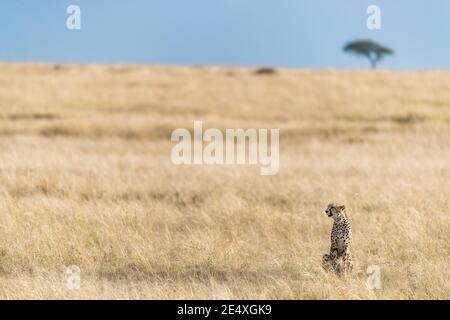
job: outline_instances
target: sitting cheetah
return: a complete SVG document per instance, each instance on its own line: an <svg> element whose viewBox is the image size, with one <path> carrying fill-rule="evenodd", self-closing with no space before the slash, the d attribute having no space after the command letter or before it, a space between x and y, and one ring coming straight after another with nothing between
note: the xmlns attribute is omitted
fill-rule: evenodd
<svg viewBox="0 0 450 320"><path fill-rule="evenodd" d="M353 268L353 264L349 247L352 236L352 229L350 223L347 218L344 205L329 204L325 212L327 216L333 218L334 221L331 233L331 239L330 254L325 254L322 259L322 265L327 270L332 270L340 275L351 272Z"/></svg>

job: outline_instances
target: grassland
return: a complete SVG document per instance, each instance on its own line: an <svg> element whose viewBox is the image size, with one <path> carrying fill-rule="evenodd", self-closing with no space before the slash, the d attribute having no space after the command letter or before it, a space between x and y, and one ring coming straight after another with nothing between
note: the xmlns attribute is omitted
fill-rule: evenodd
<svg viewBox="0 0 450 320"><path fill-rule="evenodd" d="M228 298L313 299L450 299L450 72L339 71L279 70L274 75L255 75L253 68L175 67L119 65L66 65L0 64L0 298L131 299ZM170 160L170 132L176 128L192 128L193 120L202 120L205 127L226 128L280 128L280 170L277 176L259 176L259 166L174 166ZM345 202L353 225L355 272L344 280L323 271L320 264L322 255L328 250L331 222L322 212L331 201ZM81 289L67 289L64 266L77 265L81 270ZM366 270L370 264L381 267L382 285L381 290L368 290Z"/></svg>

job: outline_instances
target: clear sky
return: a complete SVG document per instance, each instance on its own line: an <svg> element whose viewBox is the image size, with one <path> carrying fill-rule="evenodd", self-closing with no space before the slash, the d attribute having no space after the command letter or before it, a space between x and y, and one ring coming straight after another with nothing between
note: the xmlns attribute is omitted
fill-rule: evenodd
<svg viewBox="0 0 450 320"><path fill-rule="evenodd" d="M450 69L450 0L444 0L209 0L71 0L0 0L0 61L80 62L118 62L195 65L267 65L306 68L360 68L369 66L366 60L344 54L341 49L347 41L355 39L372 39L392 48L397 52L394 56L386 58L380 67L400 69ZM366 26L366 7L371 4L377 4L381 9L382 29L378 31L368 30ZM81 30L70 31L66 28L67 8L71 3L81 7Z"/></svg>

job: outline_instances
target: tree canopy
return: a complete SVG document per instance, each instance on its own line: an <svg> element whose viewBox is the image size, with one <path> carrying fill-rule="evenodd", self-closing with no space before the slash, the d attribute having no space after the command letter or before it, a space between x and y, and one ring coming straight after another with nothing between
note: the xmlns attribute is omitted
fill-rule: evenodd
<svg viewBox="0 0 450 320"><path fill-rule="evenodd" d="M390 54L394 54L394 50L390 48L381 45L373 41L369 40L357 40L348 43L343 47L344 52L353 53L357 55L363 56L369 59L372 68L376 68L378 62L381 61L384 56Z"/></svg>

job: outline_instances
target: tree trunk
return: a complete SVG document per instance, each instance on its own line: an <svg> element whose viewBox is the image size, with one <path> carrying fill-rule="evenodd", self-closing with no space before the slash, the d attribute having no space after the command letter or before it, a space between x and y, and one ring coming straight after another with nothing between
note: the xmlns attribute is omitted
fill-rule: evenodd
<svg viewBox="0 0 450 320"><path fill-rule="evenodd" d="M376 69L376 63L377 63L376 59L370 58L369 61L370 59L371 67L372 69Z"/></svg>

